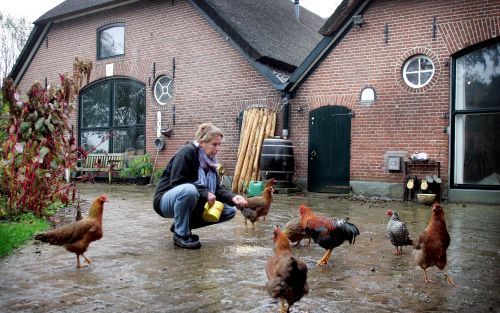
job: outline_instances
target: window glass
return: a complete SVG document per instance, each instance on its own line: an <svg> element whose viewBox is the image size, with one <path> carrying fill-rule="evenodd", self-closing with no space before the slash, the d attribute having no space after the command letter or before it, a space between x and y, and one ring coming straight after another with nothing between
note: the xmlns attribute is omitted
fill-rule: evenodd
<svg viewBox="0 0 500 313"><path fill-rule="evenodd" d="M494 114L461 114L456 116L457 124L462 126L460 139L463 143L462 154L459 158L464 160L461 168L460 183L467 184L490 185L500 185L500 149L497 149L500 145L500 113Z"/></svg>
<svg viewBox="0 0 500 313"><path fill-rule="evenodd" d="M95 147L92 153L106 153L110 152L109 149L109 141L102 139L106 139L108 135L108 131L81 131L81 145L84 150L89 151Z"/></svg>
<svg viewBox="0 0 500 313"><path fill-rule="evenodd" d="M409 62L407 68L407 72L414 72L418 71L419 65L419 60L417 59L413 59L413 60Z"/></svg>
<svg viewBox="0 0 500 313"><path fill-rule="evenodd" d="M430 72L423 72L421 73L420 74L420 85L424 85L427 81L429 81L432 75L432 73Z"/></svg>
<svg viewBox="0 0 500 313"><path fill-rule="evenodd" d="M109 85L105 84L96 87L82 94L81 99L82 106L81 107L81 127L87 128L88 127L105 127L109 126Z"/></svg>
<svg viewBox="0 0 500 313"><path fill-rule="evenodd" d="M408 60L405 64L403 70L403 77L405 82L411 87L415 88L419 88L424 86L429 83L434 73L434 66L432 60L428 57L424 55L417 55Z"/></svg>
<svg viewBox="0 0 500 313"><path fill-rule="evenodd" d="M456 60L456 109L462 110L467 109L485 108L500 107L500 44L496 44L480 49L461 57Z"/></svg>
<svg viewBox="0 0 500 313"><path fill-rule="evenodd" d="M120 125L118 126L128 125L145 124L145 99L144 95L145 93L144 87L137 84L123 83L117 82L115 85L115 95L114 118L114 125Z"/></svg>
<svg viewBox="0 0 500 313"><path fill-rule="evenodd" d="M407 79L410 83L414 85L418 85L419 84L418 75L419 74L407 74Z"/></svg>
<svg viewBox="0 0 500 313"><path fill-rule="evenodd" d="M433 65L430 59L424 58L419 58L420 64L420 70L431 70L433 69Z"/></svg>
<svg viewBox="0 0 500 313"><path fill-rule="evenodd" d="M105 58L124 54L124 26L118 25L119 26L114 26L103 29L98 32L99 40L99 45L98 58Z"/></svg>
<svg viewBox="0 0 500 313"><path fill-rule="evenodd" d="M116 134L113 141L113 151L119 153L125 152L127 149L132 148L136 150L138 154L144 154L144 149L145 137L144 128L131 128L127 129L123 129L117 130Z"/></svg>

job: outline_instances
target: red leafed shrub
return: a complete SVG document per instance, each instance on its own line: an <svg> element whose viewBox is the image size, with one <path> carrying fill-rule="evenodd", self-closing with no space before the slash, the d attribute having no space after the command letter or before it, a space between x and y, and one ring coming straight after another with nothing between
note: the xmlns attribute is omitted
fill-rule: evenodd
<svg viewBox="0 0 500 313"><path fill-rule="evenodd" d="M75 184L68 183L63 179L65 170L73 168L77 161L78 153L87 154L77 146L69 118L73 108L72 102L75 92L79 90L79 82L72 79L73 75L60 75L61 86L56 89L51 89L47 92L38 82L34 83L27 93L28 100L24 102L19 101L19 95L11 79L5 82L3 88L3 99L8 103L10 116L10 120L7 129L7 139L1 144L0 159L0 193L7 197L7 214L14 215L30 211L41 217L44 208L58 198L65 204L74 199L76 189Z"/></svg>

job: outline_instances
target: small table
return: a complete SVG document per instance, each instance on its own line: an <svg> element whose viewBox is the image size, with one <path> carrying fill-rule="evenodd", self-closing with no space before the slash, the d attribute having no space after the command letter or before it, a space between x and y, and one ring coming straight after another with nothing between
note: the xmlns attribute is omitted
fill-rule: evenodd
<svg viewBox="0 0 500 313"><path fill-rule="evenodd" d="M414 198L414 192L417 186L414 186L413 190L410 195L410 191L408 189L406 185L407 183L407 179L410 173L408 167L412 168L413 167L431 167L437 169L437 177L441 178L440 177L440 161L431 160L431 159L423 161L418 160L404 159L404 168L403 191L404 189L403 196L403 201L408 201L410 197L412 201ZM441 186L439 185L433 190L436 194L436 200L440 202Z"/></svg>

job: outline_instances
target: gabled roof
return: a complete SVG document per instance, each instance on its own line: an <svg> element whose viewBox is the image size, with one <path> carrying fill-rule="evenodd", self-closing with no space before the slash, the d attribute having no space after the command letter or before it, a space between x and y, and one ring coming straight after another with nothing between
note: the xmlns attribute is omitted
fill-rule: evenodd
<svg viewBox="0 0 500 313"><path fill-rule="evenodd" d="M66 18L73 18L81 14L88 14L94 11L104 9L109 9L118 6L125 5L130 3L140 1L138 0L66 0L50 10L38 18L33 24L41 24L58 20L63 20Z"/></svg>
<svg viewBox="0 0 500 313"><path fill-rule="evenodd" d="M265 76L276 89L283 90L286 86L285 82L291 74L307 57L312 50L324 37L318 32L326 20L301 7L300 14L300 21L295 18L295 10L294 3L289 0L188 0L220 33L229 38L234 45L261 74ZM39 37L47 34L47 27L54 23L100 12L139 1L140 0L67 0L45 13L34 22L35 26L27 43L10 74L18 83L34 54L33 49L37 50L43 40Z"/></svg>
<svg viewBox="0 0 500 313"><path fill-rule="evenodd" d="M361 15L368 7L371 1L372 0L343 0L323 26L320 31L325 36L312 51L304 61L293 73L290 77L284 90L286 92L293 94L328 54L342 39L350 30L353 26L352 19L353 15Z"/></svg>
<svg viewBox="0 0 500 313"><path fill-rule="evenodd" d="M331 16L328 18L326 22L320 30L320 33L326 36L329 36L336 32L339 28L346 20L350 20L353 15L355 10L363 0L343 0L339 5Z"/></svg>
<svg viewBox="0 0 500 313"><path fill-rule="evenodd" d="M269 59L286 64L294 68L298 67L316 45L322 38L319 31L325 20L302 8L300 14L300 22L294 17L294 3L289 0L242 0L236 1L232 0L193 0L194 4L198 6L202 11L228 35L254 60Z"/></svg>

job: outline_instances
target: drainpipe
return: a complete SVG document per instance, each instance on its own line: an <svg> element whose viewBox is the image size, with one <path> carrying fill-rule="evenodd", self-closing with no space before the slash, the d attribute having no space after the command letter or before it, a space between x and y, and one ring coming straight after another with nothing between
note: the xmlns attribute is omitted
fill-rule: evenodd
<svg viewBox="0 0 500 313"><path fill-rule="evenodd" d="M283 113L283 126L282 135L283 139L287 139L289 136L289 114L290 108L289 110L290 105L289 102L290 98L290 94L288 93L282 93Z"/></svg>
<svg viewBox="0 0 500 313"><path fill-rule="evenodd" d="M298 21L300 17L300 9L299 0L295 0L295 16Z"/></svg>

